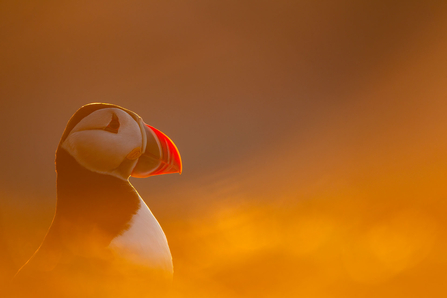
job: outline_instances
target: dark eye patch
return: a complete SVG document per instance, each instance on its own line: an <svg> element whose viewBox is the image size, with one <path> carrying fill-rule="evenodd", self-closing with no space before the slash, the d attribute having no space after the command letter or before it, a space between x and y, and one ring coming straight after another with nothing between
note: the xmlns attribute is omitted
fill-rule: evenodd
<svg viewBox="0 0 447 298"><path fill-rule="evenodd" d="M103 129L105 130L112 133L118 133L118 132L120 125L118 116L116 114L112 114L112 119L108 125L108 126Z"/></svg>

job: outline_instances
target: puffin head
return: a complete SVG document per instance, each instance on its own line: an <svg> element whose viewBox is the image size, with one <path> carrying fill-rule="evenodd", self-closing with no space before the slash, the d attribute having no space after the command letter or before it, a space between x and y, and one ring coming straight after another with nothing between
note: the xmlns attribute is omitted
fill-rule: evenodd
<svg viewBox="0 0 447 298"><path fill-rule="evenodd" d="M125 180L131 177L143 178L155 175L174 173L181 173L182 167L180 154L175 145L165 134L151 126L145 124L140 116L131 111L116 105L101 103L92 103L82 107L72 116L67 125L59 144L58 151L62 149L67 151L82 167L93 172L110 175Z"/></svg>

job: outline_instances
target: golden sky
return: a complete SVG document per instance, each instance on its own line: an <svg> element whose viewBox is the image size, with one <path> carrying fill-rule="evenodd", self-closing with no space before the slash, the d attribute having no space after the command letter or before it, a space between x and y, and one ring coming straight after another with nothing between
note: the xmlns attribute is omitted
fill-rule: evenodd
<svg viewBox="0 0 447 298"><path fill-rule="evenodd" d="M110 102L137 112L147 123L165 132L177 144L183 160L183 174L131 180L166 231L173 255L176 278L176 297L445 297L447 270L447 182L447 6L440 1L134 1L0 1L0 140L0 264L0 286L22 265L38 246L53 216L55 199L54 153L67 121L80 106L90 102Z"/></svg>

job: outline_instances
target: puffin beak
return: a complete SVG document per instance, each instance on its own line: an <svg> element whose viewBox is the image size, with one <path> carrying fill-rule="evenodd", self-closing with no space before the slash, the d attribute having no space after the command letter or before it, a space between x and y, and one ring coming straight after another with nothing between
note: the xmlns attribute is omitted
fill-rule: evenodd
<svg viewBox="0 0 447 298"><path fill-rule="evenodd" d="M145 134L146 132L146 142L145 151L139 156L138 161L131 174L132 177L143 178L156 175L175 173L181 173L182 169L181 158L177 148L170 138L160 131L153 127L143 123Z"/></svg>

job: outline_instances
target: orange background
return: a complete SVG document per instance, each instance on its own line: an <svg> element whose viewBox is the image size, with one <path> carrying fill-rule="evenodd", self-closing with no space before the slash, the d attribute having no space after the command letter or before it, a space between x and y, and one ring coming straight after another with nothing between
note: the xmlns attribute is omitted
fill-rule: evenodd
<svg viewBox="0 0 447 298"><path fill-rule="evenodd" d="M184 174L131 180L166 231L174 259L175 275L175 297L445 297L447 293L447 216L447 5L441 1L127 1L0 1L0 161L0 288L38 247L52 219L55 201L54 153L68 118L84 103L109 101L134 111L174 140L183 158Z"/></svg>

